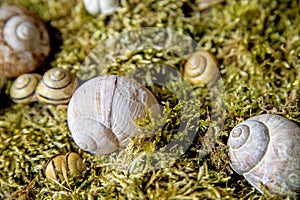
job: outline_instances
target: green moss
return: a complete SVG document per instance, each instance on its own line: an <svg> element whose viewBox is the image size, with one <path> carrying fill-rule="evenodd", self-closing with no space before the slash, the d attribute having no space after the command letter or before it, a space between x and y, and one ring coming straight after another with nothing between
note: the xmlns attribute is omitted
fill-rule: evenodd
<svg viewBox="0 0 300 200"><path fill-rule="evenodd" d="M0 110L0 199L12 198L21 199L179 199L283 199L277 196L262 195L257 191L242 177L236 174L230 169L226 144L229 133L236 124L254 115L264 113L275 113L280 114L300 124L300 61L299 57L300 51L299 35L300 27L299 1L295 0L278 1L274 0L264 0L242 1L227 0L199 13L195 1L181 0L146 1L122 0L119 7L112 16L91 16L86 13L82 1L76 0L65 0L61 1L51 0L3 0L3 4L13 4L26 7L38 15L60 34L52 36L61 42L48 64L54 67L59 67L67 69L74 73L78 71L81 64L94 47L108 38L139 27L167 27L190 36L197 42L196 49L204 49L214 54L218 60L222 78L224 82L226 119L215 146L211 146L211 137L203 138L204 135L214 134L214 130L210 130L212 98L208 88L194 87L196 99L187 103L179 99L167 88L152 83L156 81L147 75L147 80L138 80L149 88L159 100L164 108L166 115L163 122L159 121L153 123L165 125L152 137L139 136L133 139L127 148L111 155L94 156L79 150L73 141L67 127L66 116L66 106L55 106L38 103L24 106L13 104L8 98L8 91L12 80L8 80L6 91L2 91ZM150 61L170 67L182 73L183 59L169 52L161 50L152 51L146 50L131 52L128 57L118 59L108 67L106 73L124 74L131 70L137 79L139 74L160 73L155 64L146 64ZM88 167L82 179L71 179L69 184L57 185L47 182L43 174L43 168L49 158L56 154L70 151L80 152ZM196 134L192 144L186 151L172 146L168 151L170 156L185 152L177 159L170 159L169 163L163 161L159 158L166 156L163 151L152 154L173 139L181 140L182 144L188 143L190 134ZM204 157L199 158L201 145L206 145L211 152ZM176 83L168 82L179 91L185 86L184 81ZM184 128L178 133L181 124ZM184 99L189 95L183 93Z"/></svg>

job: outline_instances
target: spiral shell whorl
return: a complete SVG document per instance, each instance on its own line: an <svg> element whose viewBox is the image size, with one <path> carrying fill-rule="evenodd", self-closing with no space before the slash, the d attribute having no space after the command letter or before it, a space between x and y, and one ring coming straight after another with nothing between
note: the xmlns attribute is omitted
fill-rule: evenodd
<svg viewBox="0 0 300 200"><path fill-rule="evenodd" d="M49 54L50 50L50 41L48 33L46 28L44 24L41 19L37 16L29 12L28 10L19 8L15 6L2 6L0 9L0 70L6 77L10 78L19 76L19 75L33 71L44 63L46 58Z"/></svg>
<svg viewBox="0 0 300 200"><path fill-rule="evenodd" d="M258 121L250 120L246 122L248 123L243 123L234 128L230 134L230 138L229 139L228 144L230 148L230 152L229 156L232 161L231 164L232 168L238 173L241 174L248 171L258 164L265 154L266 150L267 150L270 138L268 127L267 127L262 123ZM252 150L252 146L256 146L256 148Z"/></svg>
<svg viewBox="0 0 300 200"><path fill-rule="evenodd" d="M25 104L33 102L37 100L37 99L35 95L35 91L36 87L41 79L41 75L37 74L24 74L20 76L19 76L13 83L10 89L10 95L12 99L15 103L21 103Z"/></svg>
<svg viewBox="0 0 300 200"><path fill-rule="evenodd" d="M49 70L43 75L42 81L38 84L36 92L37 97L40 102L48 103L53 104L64 104L68 103L74 91L74 90L77 86L77 79L73 76L67 71L63 69L59 68L53 68Z"/></svg>
<svg viewBox="0 0 300 200"><path fill-rule="evenodd" d="M210 53L203 51L199 51L194 53L193 53L188 59L184 67L184 75L189 82L196 85L201 85L213 83L215 81L219 78L219 73L216 59Z"/></svg>
<svg viewBox="0 0 300 200"><path fill-rule="evenodd" d="M238 125L233 129L228 140L230 163L233 170L242 175L259 191L263 193L263 186L271 192L279 194L283 196L298 197L300 196L300 144L300 128L293 122L281 116L273 114L265 114L252 117ZM235 143L234 138L239 135L237 130L242 126L248 126L250 130L248 139L242 146L234 144Z"/></svg>

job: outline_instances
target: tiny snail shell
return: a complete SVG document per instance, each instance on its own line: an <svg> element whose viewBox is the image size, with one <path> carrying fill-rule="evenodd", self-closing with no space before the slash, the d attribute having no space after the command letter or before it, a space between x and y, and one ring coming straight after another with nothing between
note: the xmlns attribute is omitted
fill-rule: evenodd
<svg viewBox="0 0 300 200"><path fill-rule="evenodd" d="M204 10L212 6L212 5L216 5L215 4L224 2L226 0L196 0L195 2L197 6L200 11Z"/></svg>
<svg viewBox="0 0 300 200"><path fill-rule="evenodd" d="M19 75L33 71L44 63L46 58L49 54L50 50L50 42L48 33L46 27L41 19L37 16L31 13L27 10L19 8L15 6L1 6L0 11L0 70L6 77L11 78L19 76Z"/></svg>
<svg viewBox="0 0 300 200"><path fill-rule="evenodd" d="M53 68L44 73L42 79L38 85L36 91L36 95L39 101L42 102L52 104L67 104L69 101L74 91L77 86L77 80L72 74L65 70L60 68Z"/></svg>
<svg viewBox="0 0 300 200"><path fill-rule="evenodd" d="M145 117L147 109L154 118L160 115L160 109L157 100L150 91L135 81L122 77L114 75L106 75L90 79L78 88L73 95L69 103L67 113L67 118L69 129L75 142L80 148L93 154L109 154L120 148L125 147L129 141L129 139L139 133L139 129L135 123L135 119Z"/></svg>
<svg viewBox="0 0 300 200"><path fill-rule="evenodd" d="M250 118L236 126L231 132L228 142L229 150L230 164L233 170L239 174L244 176L248 182L252 185L263 194L263 186L272 193L276 193L282 195L282 196L299 197L300 193L300 128L293 122L281 116L273 114L264 114Z"/></svg>
<svg viewBox="0 0 300 200"><path fill-rule="evenodd" d="M209 53L205 51L199 51L194 53L193 53L188 59L184 67L184 77L192 84L196 85L200 85L209 84L219 79L219 71L217 65L217 61L212 54Z"/></svg>
<svg viewBox="0 0 300 200"><path fill-rule="evenodd" d="M37 101L37 99L35 95L35 91L36 87L41 79L41 75L33 73L31 74L24 74L18 77L13 83L10 89L10 96L12 100L16 103L28 104L32 102Z"/></svg>
<svg viewBox="0 0 300 200"><path fill-rule="evenodd" d="M59 154L52 157L46 164L44 170L44 174L46 178L53 182L57 183L65 181L68 182L68 175L75 177L82 175L86 168L86 166L81 157L77 153L73 152L70 152L66 154Z"/></svg>
<svg viewBox="0 0 300 200"><path fill-rule="evenodd" d="M92 15L95 15L100 13L108 15L113 13L118 6L119 2L119 0L83 0L84 5L88 13Z"/></svg>

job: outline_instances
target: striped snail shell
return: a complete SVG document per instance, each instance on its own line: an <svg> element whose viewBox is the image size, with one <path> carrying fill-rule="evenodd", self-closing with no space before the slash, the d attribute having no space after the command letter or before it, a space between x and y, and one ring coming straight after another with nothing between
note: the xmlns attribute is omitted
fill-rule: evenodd
<svg viewBox="0 0 300 200"><path fill-rule="evenodd" d="M58 183L65 181L68 182L68 176L77 177L81 175L82 175L86 168L86 166L81 157L77 153L73 152L70 152L66 154L58 154L49 159L44 168L44 174L46 178L53 182Z"/></svg>
<svg viewBox="0 0 300 200"><path fill-rule="evenodd" d="M32 102L37 101L37 99L35 95L35 91L36 87L41 79L41 75L33 73L31 74L24 74L18 77L13 83L10 89L10 96L12 100L16 103L28 104Z"/></svg>
<svg viewBox="0 0 300 200"><path fill-rule="evenodd" d="M80 148L93 154L108 154L113 152L119 148L125 147L128 143L130 138L137 135L140 131L136 124L136 119L144 118L148 109L153 117L159 116L160 110L157 100L149 90L133 80L114 75L106 75L90 79L78 88L73 95L68 105L67 116L68 125L73 139Z"/></svg>
<svg viewBox="0 0 300 200"><path fill-rule="evenodd" d="M264 187L272 193L276 193L282 195L282 196L299 197L300 193L300 128L293 122L281 116L273 114L265 114L252 117L241 123L232 130L228 141L230 162L232 169L239 174L244 176L249 183L253 185L256 189L262 193L262 188Z"/></svg>
<svg viewBox="0 0 300 200"><path fill-rule="evenodd" d="M184 67L184 77L191 83L195 85L201 85L213 83L214 81L218 80L219 76L219 71L217 65L217 61L212 54L209 53L205 51L200 51L193 53L188 59Z"/></svg>
<svg viewBox="0 0 300 200"><path fill-rule="evenodd" d="M74 91L74 90L77 86L77 80L72 74L65 70L60 68L53 68L45 72L45 73L37 87L36 93L37 99L41 102L52 104L67 104L69 101Z"/></svg>
<svg viewBox="0 0 300 200"><path fill-rule="evenodd" d="M41 19L37 16L31 13L27 10L19 8L15 6L1 6L0 11L0 70L5 76L9 78L16 77L22 74L30 72L35 70L35 69L43 64L50 51L50 42L48 33L46 28L44 24Z"/></svg>

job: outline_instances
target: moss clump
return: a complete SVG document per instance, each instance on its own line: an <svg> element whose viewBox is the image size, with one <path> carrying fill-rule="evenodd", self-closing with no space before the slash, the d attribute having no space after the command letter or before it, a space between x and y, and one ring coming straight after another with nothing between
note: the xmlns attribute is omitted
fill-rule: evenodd
<svg viewBox="0 0 300 200"><path fill-rule="evenodd" d="M197 10L196 1L160 0L141 1L133 0L121 0L119 7L112 16L91 16L86 13L81 0L28 0L24 1L14 0L3 0L2 4L11 4L23 6L42 17L51 28L57 32L52 36L59 45L45 67L60 67L76 73L87 56L98 44L121 33L142 27L169 27L194 39L197 43L191 50L204 49L214 54L218 60L221 74L224 84L226 118L221 130L209 130L212 113L212 96L208 88L193 86L194 101L182 101L174 96L174 92L165 87L154 84L155 80L150 76L139 81L148 87L160 101L166 113L164 125L153 137L138 137L133 139L127 148L108 156L94 156L79 150L73 141L67 127L66 116L66 106L55 106L38 103L24 106L13 104L8 98L8 91L12 80L8 80L6 91L2 91L0 110L0 199L82 199L261 199L283 199L275 195L262 195L257 191L242 177L232 172L227 155L228 151L226 144L229 132L238 123L254 115L264 113L273 113L280 114L300 124L300 61L299 57L300 51L299 35L300 27L299 1L295 0L278 1L272 0L235 1L228 0L201 11ZM133 70L133 75L162 72L157 71L157 66L168 66L181 73L184 60L171 52L159 50L154 51L142 50L133 51L128 57L117 60L106 68L106 73L114 73L121 74ZM48 159L56 154L70 151L79 152L87 163L88 169L80 181L70 181L70 188L62 187L48 183L43 175L42 170ZM202 138L209 133L213 136L217 133L217 145L207 147L210 151L205 157L199 156L201 147L210 141L210 137ZM166 150L163 146L176 139L188 149L181 149L173 146ZM176 83L168 82L176 91L180 91L185 87L184 80ZM171 156L180 153L180 157L163 162L164 150ZM193 141L189 142L191 134L194 134ZM183 99L189 99L187 94Z"/></svg>

